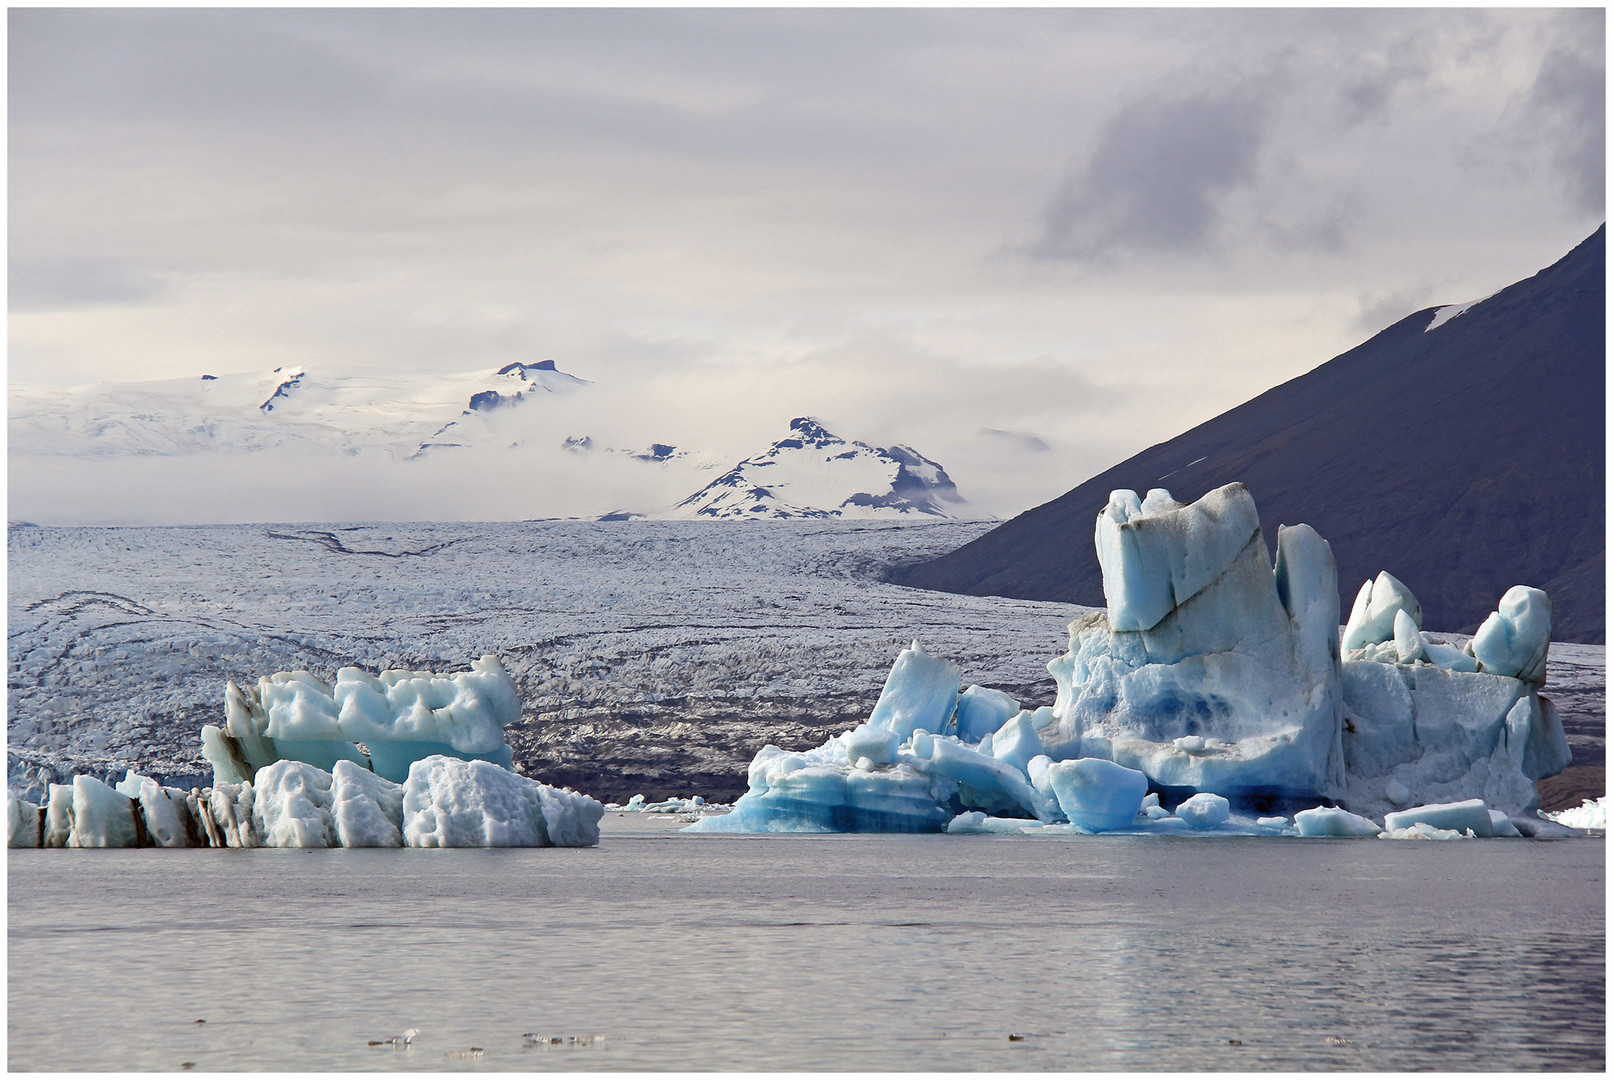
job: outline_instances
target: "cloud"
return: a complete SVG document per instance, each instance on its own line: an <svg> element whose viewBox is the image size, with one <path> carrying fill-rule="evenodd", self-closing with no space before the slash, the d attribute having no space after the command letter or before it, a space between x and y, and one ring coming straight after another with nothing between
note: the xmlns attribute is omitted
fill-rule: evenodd
<svg viewBox="0 0 1613 1080"><path fill-rule="evenodd" d="M140 304L156 299L165 292L164 280L150 270L119 260L83 258L39 259L12 258L8 268L8 299L10 309L15 312L73 310L100 306Z"/></svg>
<svg viewBox="0 0 1613 1080"><path fill-rule="evenodd" d="M983 427L979 430L981 435L990 439L997 440L1011 446L1031 452L1044 453L1051 449L1050 445L1042 438L1033 434L1022 432Z"/></svg>
<svg viewBox="0 0 1613 1080"><path fill-rule="evenodd" d="M1131 251L1198 252L1217 242L1223 198L1234 189L1253 185L1278 98L1278 87L1271 78L1251 78L1193 96L1154 95L1127 106L1107 123L1086 166L1061 182L1044 211L1044 230L1033 251L1046 258L1089 261Z"/></svg>
<svg viewBox="0 0 1613 1080"><path fill-rule="evenodd" d="M1591 56L1577 49L1562 47L1548 53L1528 94L1528 123L1545 140L1547 153L1575 207L1591 214L1603 214L1605 198L1606 129L1605 106L1605 60L1599 52Z"/></svg>

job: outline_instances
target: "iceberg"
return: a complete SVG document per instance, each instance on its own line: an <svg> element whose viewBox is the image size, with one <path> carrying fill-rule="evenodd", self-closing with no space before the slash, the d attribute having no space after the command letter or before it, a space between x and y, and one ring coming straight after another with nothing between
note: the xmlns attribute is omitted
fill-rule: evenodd
<svg viewBox="0 0 1613 1080"><path fill-rule="evenodd" d="M1582 801L1581 805L1553 813L1549 813L1544 816L1562 825L1577 829L1594 830L1606 830L1610 796L1603 796L1594 800L1588 799Z"/></svg>
<svg viewBox="0 0 1613 1080"><path fill-rule="evenodd" d="M871 726L889 729L905 742L919 728L931 732L941 732L951 723L959 699L960 669L951 662L929 655L917 640L899 654L868 722Z"/></svg>
<svg viewBox="0 0 1613 1080"><path fill-rule="evenodd" d="M333 686L304 671L275 673L247 691L230 681L225 690L225 727L203 726L203 753L215 770L212 786L186 792L129 771L114 787L86 775L49 787L43 809L8 791L9 846L82 847L356 847L597 846L604 806L586 795L541 784L505 767L513 757L502 730L521 716L513 683L495 657L485 656L465 673L441 677L428 672L384 671L379 677L342 667ZM868 733L870 752L881 754L897 737L883 728ZM387 776L401 770L401 783Z"/></svg>
<svg viewBox="0 0 1613 1080"><path fill-rule="evenodd" d="M1354 838L1375 836L1384 830L1372 820L1336 807L1317 807L1296 813L1293 819L1302 837L1345 837Z"/></svg>
<svg viewBox="0 0 1613 1080"><path fill-rule="evenodd" d="M375 676L355 667L342 667L331 685L307 671L279 672L260 678L255 688L226 683L225 727L203 726L203 754L213 767L215 783L248 781L262 768L279 760L295 760L330 773L339 761L352 761L396 783L405 781L414 762L435 755L487 761L508 768L514 756L504 740L503 729L520 720L521 710L516 686L495 656L487 655L471 663L469 671L446 675L404 669L386 670Z"/></svg>
<svg viewBox="0 0 1613 1080"><path fill-rule="evenodd" d="M1124 828L1132 825L1141 809L1148 786L1147 777L1142 773L1103 759L1075 759L1052 763L1047 768L1048 782L1056 796L1058 805L1069 822L1095 832Z"/></svg>
<svg viewBox="0 0 1613 1080"><path fill-rule="evenodd" d="M402 785L394 783L349 761L335 762L331 776L331 815L338 843L343 847L402 847Z"/></svg>
<svg viewBox="0 0 1613 1080"><path fill-rule="evenodd" d="M913 644L898 655L868 721L810 751L765 747L751 763L748 789L728 815L703 817L690 832L945 831L956 833L1231 832L1311 836L1543 835L1558 826L1539 818L1537 780L1565 768L1570 754L1557 712L1542 695L1551 608L1544 593L1521 586L1510 590L1467 648L1435 641L1421 628L1422 608L1407 585L1386 571L1364 583L1342 629L1336 568L1329 543L1307 525L1279 526L1274 560L1269 556L1252 497L1242 484L1229 484L1185 505L1163 490L1114 492L1096 521L1094 537L1109 607L1070 623L1068 650L1046 665L1058 688L1053 706L1026 711L1007 693L975 685L960 694L960 669ZM1277 807L1304 807L1292 818L1269 815Z"/></svg>
<svg viewBox="0 0 1613 1080"><path fill-rule="evenodd" d="M1246 798L1331 798L1343 794L1337 585L1333 559L1326 541L1305 525L1279 529L1276 566L1269 559L1252 498L1242 485L1232 483L1187 506L1157 488L1143 501L1126 491L1116 492L1097 524L1097 548L1106 586L1115 581L1125 592L1118 617L1113 593L1109 613L1097 613L1071 623L1069 651L1047 665L1058 686L1054 727L1041 735L1052 757L1104 757L1142 772L1158 785Z"/></svg>
<svg viewBox="0 0 1613 1080"><path fill-rule="evenodd" d="M304 762L282 759L259 770L255 780L252 819L256 833L267 847L318 848L336 846L338 842L332 811L332 774Z"/></svg>
<svg viewBox="0 0 1613 1080"><path fill-rule="evenodd" d="M414 762L402 790L402 842L409 847L520 847L597 845L603 806L593 798L543 785L488 762L437 755Z"/></svg>
<svg viewBox="0 0 1613 1080"><path fill-rule="evenodd" d="M1207 792L1199 792L1182 801L1175 811L1177 817L1188 823L1190 827L1201 830L1214 829L1227 821L1230 815L1230 803L1225 797Z"/></svg>

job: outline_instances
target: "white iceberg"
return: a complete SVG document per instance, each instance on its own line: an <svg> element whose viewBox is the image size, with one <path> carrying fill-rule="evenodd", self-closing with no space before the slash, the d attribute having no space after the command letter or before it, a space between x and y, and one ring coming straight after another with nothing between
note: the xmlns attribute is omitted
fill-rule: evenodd
<svg viewBox="0 0 1613 1080"><path fill-rule="evenodd" d="M8 790L7 804L8 816L8 847L14 848L23 847L37 848L43 846L44 819L41 807L20 797L16 792Z"/></svg>
<svg viewBox="0 0 1613 1080"><path fill-rule="evenodd" d="M332 774L303 762L282 759L259 770L255 779L252 818L256 832L265 847L323 848L339 845L332 813Z"/></svg>
<svg viewBox="0 0 1613 1080"><path fill-rule="evenodd" d="M343 847L398 847L402 845L403 785L394 783L349 761L338 761L332 771L331 794L331 814L339 844Z"/></svg>
<svg viewBox="0 0 1613 1080"><path fill-rule="evenodd" d="M1607 826L1607 815L1610 797L1603 796L1593 800L1589 799L1583 800L1580 806L1543 815L1547 818L1570 828L1592 830L1605 830Z"/></svg>
<svg viewBox="0 0 1613 1080"><path fill-rule="evenodd" d="M554 789L488 762L437 755L414 762L402 790L402 834L405 845L413 847L497 847L592 846L598 843L603 806L594 799L566 790Z"/></svg>
<svg viewBox="0 0 1613 1080"><path fill-rule="evenodd" d="M136 801L92 777L80 775L72 778L72 825L65 846L77 848L139 847L143 828Z"/></svg>
<svg viewBox="0 0 1613 1080"><path fill-rule="evenodd" d="M1388 814L1384 818L1385 831L1391 833L1418 825L1424 825L1461 834L1470 831L1477 837L1493 836L1493 825L1490 813L1483 799L1475 798L1452 803L1424 805Z"/></svg>
<svg viewBox="0 0 1613 1080"><path fill-rule="evenodd" d="M1176 808L1176 816L1187 823L1190 827L1201 830L1214 829L1227 821L1230 815L1230 803L1225 797L1207 792L1199 792L1182 801Z"/></svg>

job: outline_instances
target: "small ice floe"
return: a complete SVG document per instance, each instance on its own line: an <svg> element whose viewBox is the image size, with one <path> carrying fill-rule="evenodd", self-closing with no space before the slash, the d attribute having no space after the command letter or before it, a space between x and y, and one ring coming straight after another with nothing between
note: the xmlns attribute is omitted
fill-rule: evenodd
<svg viewBox="0 0 1613 1080"><path fill-rule="evenodd" d="M596 1042L603 1043L606 1038L602 1035L548 1035L532 1033L523 1033L521 1037L525 1046L561 1047L576 1048L593 1046Z"/></svg>
<svg viewBox="0 0 1613 1080"><path fill-rule="evenodd" d="M421 1033L419 1028L411 1028L398 1035L392 1036L385 1039L368 1041L368 1046L392 1046L406 1049L411 1047L413 1041Z"/></svg>
<svg viewBox="0 0 1613 1080"><path fill-rule="evenodd" d="M484 1049L479 1047L471 1047L465 1050L450 1052L443 1055L445 1059L462 1060L476 1060L481 1058L484 1053Z"/></svg>

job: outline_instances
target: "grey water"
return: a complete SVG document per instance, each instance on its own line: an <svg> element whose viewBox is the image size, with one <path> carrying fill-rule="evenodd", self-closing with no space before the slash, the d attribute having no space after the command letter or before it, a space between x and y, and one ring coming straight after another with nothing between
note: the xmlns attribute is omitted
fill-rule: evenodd
<svg viewBox="0 0 1613 1080"><path fill-rule="evenodd" d="M1605 849L1601 840L1417 842L1145 837L1068 839L925 836L687 836L613 815L598 849L9 851L8 1068L19 1071L898 1070L1603 1070L1605 1066ZM383 1042L413 1027L420 1032L405 1049Z"/></svg>

